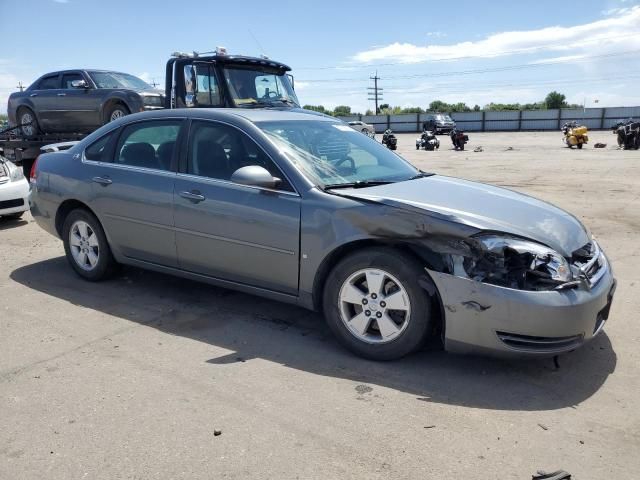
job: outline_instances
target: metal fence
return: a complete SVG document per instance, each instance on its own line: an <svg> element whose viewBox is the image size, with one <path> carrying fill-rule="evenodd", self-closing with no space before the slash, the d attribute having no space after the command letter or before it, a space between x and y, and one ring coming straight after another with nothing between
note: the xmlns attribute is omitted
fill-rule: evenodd
<svg viewBox="0 0 640 480"><path fill-rule="evenodd" d="M608 129L619 121L640 117L640 106L638 107L618 107L575 109L530 110L507 111L454 112L449 114L461 129L467 131L530 131L559 130L565 122L575 120L591 129ZM422 130L422 125L429 113L417 114L385 115L361 115L338 117L346 122L359 120L373 125L377 133L381 133L388 127L397 132L418 132Z"/></svg>

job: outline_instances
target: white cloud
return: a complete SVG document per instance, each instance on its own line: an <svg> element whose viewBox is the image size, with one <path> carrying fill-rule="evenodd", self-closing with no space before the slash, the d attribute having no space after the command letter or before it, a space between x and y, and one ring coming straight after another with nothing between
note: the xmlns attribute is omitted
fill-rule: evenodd
<svg viewBox="0 0 640 480"><path fill-rule="evenodd" d="M478 58L503 56L526 52L579 50L584 51L592 50L597 45L600 49L605 45L628 50L640 47L640 6L627 7L624 15L603 19L586 24L568 27L554 26L535 30L502 32L494 34L477 41L469 41L446 45L429 45L421 46L408 43L395 42L389 45L376 47L357 53L352 59L357 62L366 63L381 61L393 61L405 63L418 63L426 61L445 60L473 57Z"/></svg>

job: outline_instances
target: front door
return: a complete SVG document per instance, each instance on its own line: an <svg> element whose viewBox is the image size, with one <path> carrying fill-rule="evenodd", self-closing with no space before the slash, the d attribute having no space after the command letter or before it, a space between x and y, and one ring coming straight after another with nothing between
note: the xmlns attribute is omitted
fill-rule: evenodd
<svg viewBox="0 0 640 480"><path fill-rule="evenodd" d="M41 78L35 90L30 91L29 98L33 104L39 124L42 130L47 133L60 132L60 125L56 124L56 118L58 106L58 95L60 92L60 75L57 73Z"/></svg>
<svg viewBox="0 0 640 480"><path fill-rule="evenodd" d="M232 126L210 121L195 121L191 124L186 170L177 176L175 187L175 212L176 242L180 268L188 271L280 292L297 294L298 284L300 211L300 197L286 181L275 164L259 146L244 133ZM283 181L277 190L245 186L230 181L231 173L246 165L261 165Z"/></svg>
<svg viewBox="0 0 640 480"><path fill-rule="evenodd" d="M62 87L57 96L58 110L58 120L63 129L69 132L86 131L94 129L101 125L100 113L101 99L100 93L97 89L91 88L77 88L72 86L72 82L78 80L84 80L89 85L88 79L83 76L81 72L70 72L62 74Z"/></svg>
<svg viewBox="0 0 640 480"><path fill-rule="evenodd" d="M109 241L123 255L133 259L171 267L177 267L173 211L173 194L175 178L175 149L183 119L170 119L135 122L122 128L118 139L113 139L112 152L104 162L100 154L99 141L85 150L85 161L93 186L93 196L92 203L105 228Z"/></svg>

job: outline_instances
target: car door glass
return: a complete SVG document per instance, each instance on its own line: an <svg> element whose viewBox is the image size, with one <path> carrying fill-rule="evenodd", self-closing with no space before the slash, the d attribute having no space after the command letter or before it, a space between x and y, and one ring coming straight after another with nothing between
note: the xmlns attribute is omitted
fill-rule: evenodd
<svg viewBox="0 0 640 480"><path fill-rule="evenodd" d="M109 148L108 148L110 141L114 136L116 131L112 131L94 142L90 146L85 149L84 155L86 160L94 161L99 162L109 162L108 154Z"/></svg>
<svg viewBox="0 0 640 480"><path fill-rule="evenodd" d="M74 89L73 85L72 87L72 82L78 80L84 80L83 76L81 74L77 73L72 73L68 74L64 74L62 78L62 88L65 89Z"/></svg>
<svg viewBox="0 0 640 480"><path fill-rule="evenodd" d="M165 121L151 121L132 124L124 128L116 149L115 162L116 164L161 170L170 170L178 136L182 122L178 120L169 120Z"/></svg>
<svg viewBox="0 0 640 480"><path fill-rule="evenodd" d="M45 77L39 82L37 90L50 90L59 88L59 79L58 75L53 75L51 76Z"/></svg>
<svg viewBox="0 0 640 480"><path fill-rule="evenodd" d="M196 76L197 92L196 97L197 105L201 107L211 106L212 107L221 106L221 99L220 92L213 65L204 63L195 63Z"/></svg>
<svg viewBox="0 0 640 480"><path fill-rule="evenodd" d="M272 176L280 178L282 182L278 185L278 190L293 191L293 187L285 180L281 171L258 145L244 133L234 127L213 122L194 121L192 125L189 143L188 166L188 173L194 175L223 180L229 180L234 172L242 167L256 165L265 168Z"/></svg>

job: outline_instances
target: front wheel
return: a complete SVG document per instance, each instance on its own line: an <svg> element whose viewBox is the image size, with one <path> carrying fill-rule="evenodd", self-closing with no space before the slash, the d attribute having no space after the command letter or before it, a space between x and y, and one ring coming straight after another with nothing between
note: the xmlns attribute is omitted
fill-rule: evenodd
<svg viewBox="0 0 640 480"><path fill-rule="evenodd" d="M115 270L117 265L113 257L104 232L98 220L94 215L83 209L76 209L69 213L63 225L62 234L66 256L71 266L78 275L89 281L100 281L111 275Z"/></svg>
<svg viewBox="0 0 640 480"><path fill-rule="evenodd" d="M582 143L578 143L577 146L578 149L582 149L583 148L583 144Z"/></svg>
<svg viewBox="0 0 640 480"><path fill-rule="evenodd" d="M114 104L107 109L105 113L105 124L109 123L125 116L130 113L127 107L121 104Z"/></svg>
<svg viewBox="0 0 640 480"><path fill-rule="evenodd" d="M372 248L357 252L341 260L332 271L326 281L323 300L324 312L328 325L341 343L359 356L375 360L391 360L400 358L416 350L423 344L431 325L431 299L417 282L425 275L418 262L401 252L388 248Z"/></svg>

